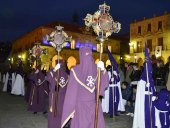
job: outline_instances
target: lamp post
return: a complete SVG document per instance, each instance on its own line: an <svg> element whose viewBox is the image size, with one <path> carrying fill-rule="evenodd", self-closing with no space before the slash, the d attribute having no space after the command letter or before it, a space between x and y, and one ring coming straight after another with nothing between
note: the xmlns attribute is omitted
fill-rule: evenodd
<svg viewBox="0 0 170 128"><path fill-rule="evenodd" d="M95 32L100 43L100 61L102 60L103 46L104 41L108 39L108 37L112 35L113 31L114 33L118 33L119 32L121 28L121 24L118 22L114 21L112 17L109 13L110 9L110 6L107 6L105 2L104 4L100 5L99 6L99 10L94 13L93 15L89 14L87 14L84 20L87 27L92 27L94 32ZM96 100L95 115L94 128L97 128L98 120L98 115L99 101L100 83L100 69L98 69L98 83L96 89Z"/></svg>

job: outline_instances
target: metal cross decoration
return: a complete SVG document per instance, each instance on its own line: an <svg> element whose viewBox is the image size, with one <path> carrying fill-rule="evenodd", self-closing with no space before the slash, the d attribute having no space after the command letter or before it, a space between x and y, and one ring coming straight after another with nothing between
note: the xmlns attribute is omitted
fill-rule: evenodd
<svg viewBox="0 0 170 128"><path fill-rule="evenodd" d="M53 31L50 35L46 35L46 39L56 50L56 51L60 52L61 51L64 46L65 48L65 46L69 40L70 42L72 37L70 37L63 31L64 27L63 27L59 25L60 26L56 26L56 31Z"/></svg>
<svg viewBox="0 0 170 128"><path fill-rule="evenodd" d="M39 61L42 54L46 54L47 52L47 50L46 49L42 49L40 45L40 43L35 43L35 45L31 50L30 48L29 52L36 60L36 67L37 65L38 60Z"/></svg>
<svg viewBox="0 0 170 128"><path fill-rule="evenodd" d="M110 6L107 6L105 2L104 4L100 5L99 6L99 10L94 13L93 15L89 14L87 14L84 20L87 27L92 27L94 31L97 35L98 36L97 38L100 42L100 62L102 58L103 46L103 42L108 39L108 37L112 35L113 31L114 33L118 33L121 29L121 24L118 22L114 21L112 17L109 13L110 9ZM100 78L100 74L101 72L99 67L98 72L98 82L96 88L96 102L95 113L94 128L97 128L98 120L98 115L99 105L100 85L101 81Z"/></svg>
<svg viewBox="0 0 170 128"><path fill-rule="evenodd" d="M100 40L102 40L100 39L105 40L114 32L114 33L118 33L121 29L121 24L118 22L113 20L112 16L109 14L110 8L110 6L107 6L105 2L104 4L100 5L99 6L99 10L94 13L93 15L89 14L87 14L84 20L85 20L85 25L88 27L92 27L94 31L98 36L99 41Z"/></svg>

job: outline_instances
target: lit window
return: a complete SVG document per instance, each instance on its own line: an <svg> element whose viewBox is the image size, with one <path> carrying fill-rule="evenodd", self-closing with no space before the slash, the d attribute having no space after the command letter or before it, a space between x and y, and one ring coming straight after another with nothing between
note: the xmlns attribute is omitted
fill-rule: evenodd
<svg viewBox="0 0 170 128"><path fill-rule="evenodd" d="M158 24L158 30L162 30L162 21L159 21Z"/></svg>
<svg viewBox="0 0 170 128"><path fill-rule="evenodd" d="M75 49L75 40L72 40L71 43L71 49Z"/></svg>
<svg viewBox="0 0 170 128"><path fill-rule="evenodd" d="M100 44L97 44L97 52L100 52Z"/></svg>
<svg viewBox="0 0 170 128"><path fill-rule="evenodd" d="M138 34L141 34L141 26L138 26Z"/></svg>
<svg viewBox="0 0 170 128"><path fill-rule="evenodd" d="M148 24L148 26L147 31L150 32L151 32L151 24Z"/></svg>

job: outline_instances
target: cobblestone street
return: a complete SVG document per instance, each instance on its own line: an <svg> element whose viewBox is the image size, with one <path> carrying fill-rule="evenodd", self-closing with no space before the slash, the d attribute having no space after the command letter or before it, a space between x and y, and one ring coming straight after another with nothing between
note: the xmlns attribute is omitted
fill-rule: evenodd
<svg viewBox="0 0 170 128"><path fill-rule="evenodd" d="M47 128L47 114L43 115L42 113L39 113L35 115L30 112L27 111L27 105L23 97L10 95L10 94L0 92L0 128ZM106 117L106 123L107 127L105 128L131 128L132 126L132 118L128 116L123 116L124 115L111 119Z"/></svg>

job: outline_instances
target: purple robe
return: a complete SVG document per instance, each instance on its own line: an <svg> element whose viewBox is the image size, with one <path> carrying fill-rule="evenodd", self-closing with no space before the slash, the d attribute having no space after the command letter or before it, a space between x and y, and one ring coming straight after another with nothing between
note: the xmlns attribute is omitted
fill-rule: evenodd
<svg viewBox="0 0 170 128"><path fill-rule="evenodd" d="M38 73L33 73L30 78L31 81L32 79L33 84L31 90L30 96L29 99L28 110L34 112L44 112L46 111L45 104L45 86L47 86L47 82L45 80L45 76L42 72L40 69Z"/></svg>
<svg viewBox="0 0 170 128"><path fill-rule="evenodd" d="M34 72L33 70L30 74L29 73L27 78L28 80L27 87L25 97L26 102L29 102L29 99L31 91L33 85L33 81L31 80L31 76L32 76Z"/></svg>
<svg viewBox="0 0 170 128"><path fill-rule="evenodd" d="M8 74L9 74L7 86L7 92L11 92L12 86L12 72L13 74L12 69L9 69Z"/></svg>
<svg viewBox="0 0 170 128"><path fill-rule="evenodd" d="M92 51L90 48L86 47L81 47L79 53L80 51L80 64L72 69L71 70L68 84L63 108L62 121L62 128L66 125L66 124L71 118L71 128L93 128L94 126L95 113L96 99L96 89L98 77L97 76L97 67L94 62L92 55ZM108 87L109 83L109 79L108 74L107 72L101 72L100 94L102 97L104 93L104 92L107 87ZM98 128L104 128L105 124L102 110L101 103L99 103L98 120Z"/></svg>
<svg viewBox="0 0 170 128"><path fill-rule="evenodd" d="M169 111L170 104L168 100L168 91L165 89L161 89L161 91L159 93L157 100L156 99L153 103L153 110L152 114L153 114L152 116L153 128L161 127L162 128L169 128L170 126L170 118L169 120L170 113L170 109Z"/></svg>
<svg viewBox="0 0 170 128"><path fill-rule="evenodd" d="M63 106L66 90L67 87L66 86L68 82L68 76L66 72L65 72L62 64L61 63L61 67L58 71L54 72L52 68L47 74L47 81L48 79L50 86L49 84L50 89L49 96L49 103L48 120L48 128L61 128L61 121ZM58 83L58 99L55 98L57 98L56 95L57 94L56 91L56 86L57 88L56 84ZM57 82L58 81L60 82Z"/></svg>

